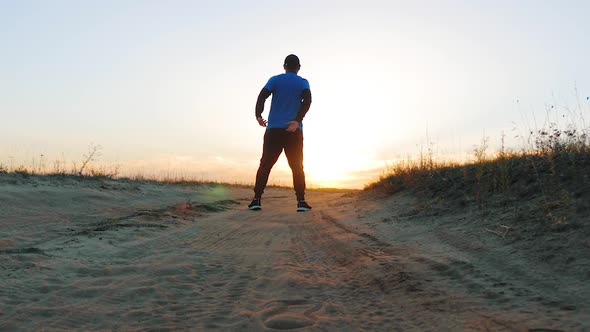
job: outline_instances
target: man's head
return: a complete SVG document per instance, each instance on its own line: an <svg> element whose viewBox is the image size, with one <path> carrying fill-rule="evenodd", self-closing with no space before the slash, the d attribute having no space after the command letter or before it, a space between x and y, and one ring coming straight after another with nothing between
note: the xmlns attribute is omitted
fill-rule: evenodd
<svg viewBox="0 0 590 332"><path fill-rule="evenodd" d="M298 72L300 68L300 63L299 59L296 55L292 54L289 54L285 59L284 64L283 66L286 72L291 72L298 73Z"/></svg>

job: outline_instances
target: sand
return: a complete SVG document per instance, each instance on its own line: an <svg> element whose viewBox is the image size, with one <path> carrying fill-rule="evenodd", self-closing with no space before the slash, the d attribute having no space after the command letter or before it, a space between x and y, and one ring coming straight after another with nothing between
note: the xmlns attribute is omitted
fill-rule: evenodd
<svg viewBox="0 0 590 332"><path fill-rule="evenodd" d="M350 191L309 191L308 200L315 208L307 213L296 213L294 195L290 189L271 188L265 193L262 212L247 211L251 189L220 186L170 185L116 181L81 181L33 177L26 179L0 174L0 331L58 330L213 330L236 331L290 330L311 331L519 331L590 330L588 271L568 275L545 265L528 252L521 252L498 236L468 222L470 215L464 211L454 217L421 216L407 212L417 203L409 196L379 197L373 194Z"/></svg>

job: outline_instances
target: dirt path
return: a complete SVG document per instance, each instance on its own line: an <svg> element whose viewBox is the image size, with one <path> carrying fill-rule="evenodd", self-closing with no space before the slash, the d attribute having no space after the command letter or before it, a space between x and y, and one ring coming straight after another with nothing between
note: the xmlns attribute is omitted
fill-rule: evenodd
<svg viewBox="0 0 590 332"><path fill-rule="evenodd" d="M69 329L272 330L342 331L355 330L405 331L409 330L454 331L460 330L525 331L582 330L588 327L584 308L570 307L564 301L555 308L533 300L522 301L520 297L534 298L541 286L519 284L517 261L508 266L468 261L464 256L477 254L470 243L442 247L453 239L428 237L428 245L395 239L394 226L385 231L379 213L392 212L388 206L359 208L354 195L340 192L313 192L308 195L314 211L296 214L291 191L279 189L268 190L262 211L254 212L245 209L250 191L235 189L230 195L239 205L227 200L197 208L185 204L123 212L116 208L108 221L86 224L44 223L49 231L46 237L25 248L16 249L5 246L0 256L3 278L0 294L0 330ZM411 234L413 228L406 226L404 235ZM6 232L18 232L15 225Z"/></svg>

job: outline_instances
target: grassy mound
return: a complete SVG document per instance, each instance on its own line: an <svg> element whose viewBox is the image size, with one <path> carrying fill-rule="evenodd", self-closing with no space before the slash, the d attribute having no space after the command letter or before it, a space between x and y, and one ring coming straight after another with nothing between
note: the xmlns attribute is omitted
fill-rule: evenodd
<svg viewBox="0 0 590 332"><path fill-rule="evenodd" d="M534 145L532 149L515 152L509 152L502 149L493 157L486 157L486 141L475 152L475 160L465 164L436 162L429 158L422 158L416 162L402 162L390 167L378 182L368 185L366 189L375 190L388 194L394 194L400 192L409 192L419 197L425 211L477 207L482 217L499 209L513 211L513 219L520 219L546 221L550 227L557 230L580 227L580 221L590 212L590 142L587 135L573 130L560 131L555 129L551 131L539 130L534 136Z"/></svg>

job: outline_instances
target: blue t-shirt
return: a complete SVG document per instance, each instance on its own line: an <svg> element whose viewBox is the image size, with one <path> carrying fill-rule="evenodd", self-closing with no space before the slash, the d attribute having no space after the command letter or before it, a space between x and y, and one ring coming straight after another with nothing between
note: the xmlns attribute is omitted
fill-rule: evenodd
<svg viewBox="0 0 590 332"><path fill-rule="evenodd" d="M269 114L267 128L288 128L288 121L294 121L301 107L302 99L302 92L306 89L310 89L308 81L292 72L288 72L283 74L277 75L270 78L264 88L268 90L272 93L272 97L271 106ZM301 122L298 128L302 128Z"/></svg>

